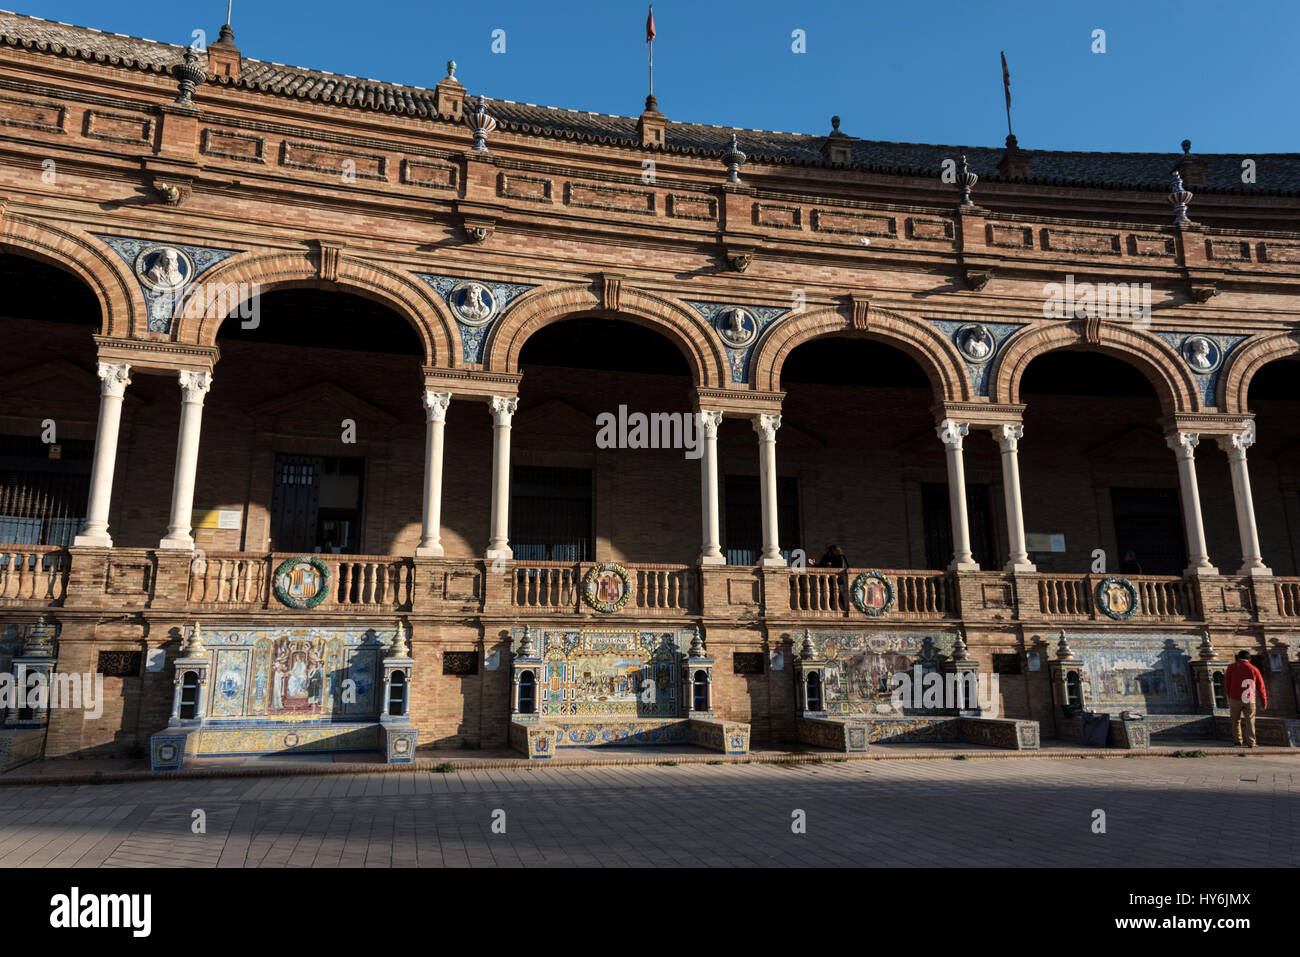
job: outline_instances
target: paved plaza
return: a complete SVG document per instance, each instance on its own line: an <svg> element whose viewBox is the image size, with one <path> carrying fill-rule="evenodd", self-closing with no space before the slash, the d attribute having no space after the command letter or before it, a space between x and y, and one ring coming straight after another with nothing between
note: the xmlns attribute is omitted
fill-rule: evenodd
<svg viewBox="0 0 1300 957"><path fill-rule="evenodd" d="M0 867L341 867L912 866L1295 866L1300 860L1300 762L1291 755L1214 756L1203 758L826 761L815 764L701 764L216 778L87 785L0 787ZM1094 833L1095 810L1105 811L1105 834ZM207 833L192 833L195 811L202 811Z"/></svg>

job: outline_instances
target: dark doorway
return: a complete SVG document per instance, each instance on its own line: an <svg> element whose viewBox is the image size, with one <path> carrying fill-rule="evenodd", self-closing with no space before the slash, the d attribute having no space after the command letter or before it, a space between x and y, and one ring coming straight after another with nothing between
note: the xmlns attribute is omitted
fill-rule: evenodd
<svg viewBox="0 0 1300 957"><path fill-rule="evenodd" d="M921 483L926 562L926 569L945 570L953 560L952 518L949 503L949 488L947 483ZM967 510L972 556L982 569L996 569L998 564L991 524L991 511L989 507L989 485L967 483L966 488Z"/></svg>
<svg viewBox="0 0 1300 957"><path fill-rule="evenodd" d="M592 473L591 469L517 466L512 469L511 518L511 548L516 559L534 561L590 561L594 551L592 545Z"/></svg>
<svg viewBox="0 0 1300 957"><path fill-rule="evenodd" d="M362 493L365 460L361 458L321 457L279 454L276 459L271 522L272 549L281 552L325 552L350 554L359 552Z"/></svg>
<svg viewBox="0 0 1300 957"><path fill-rule="evenodd" d="M1178 490L1171 488L1111 488L1111 499L1118 553L1115 564L1118 569L1130 551L1134 553L1142 574L1181 575L1187 563L1183 525Z"/></svg>
<svg viewBox="0 0 1300 957"><path fill-rule="evenodd" d="M762 554L762 526L761 493L757 476L727 475L725 479L725 506L724 551L727 565L756 565ZM782 555L788 562L792 551L800 546L800 533L798 498L798 480L794 477L777 477L778 545Z"/></svg>

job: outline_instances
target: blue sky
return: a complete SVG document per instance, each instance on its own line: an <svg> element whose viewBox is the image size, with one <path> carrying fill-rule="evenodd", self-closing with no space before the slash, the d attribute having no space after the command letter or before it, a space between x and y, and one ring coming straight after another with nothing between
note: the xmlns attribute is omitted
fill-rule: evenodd
<svg viewBox="0 0 1300 957"><path fill-rule="evenodd" d="M655 89L662 110L673 120L817 134L829 132L831 114L841 115L843 132L870 139L962 145L1001 145L1006 133L999 51L1006 50L1012 78L1012 120L1022 148L1178 152L1181 139L1191 138L1194 152L1300 152L1300 67L1294 40L1300 33L1300 2L1281 0L1157 2L1153 0L966 0L844 0L718 2L662 0L656 3ZM431 88L442 76L449 57L471 93L545 105L630 115L641 112L646 87L645 4L635 0L446 1L234 0L233 23L238 44L246 56ZM193 29L204 28L213 41L225 14L225 2L124 3L119 0L30 0L17 12L163 41L188 44ZM505 53L492 53L493 30L505 30ZM806 53L792 52L794 30L804 30ZM1093 30L1105 30L1105 53L1093 52Z"/></svg>

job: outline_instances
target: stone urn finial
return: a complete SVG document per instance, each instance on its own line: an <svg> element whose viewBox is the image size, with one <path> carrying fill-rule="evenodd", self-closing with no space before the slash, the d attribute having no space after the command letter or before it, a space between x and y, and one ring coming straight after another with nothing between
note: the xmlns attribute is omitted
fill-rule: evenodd
<svg viewBox="0 0 1300 957"><path fill-rule="evenodd" d="M801 650L801 656L805 659L811 659L815 657L816 653L816 649L810 635L809 629L805 628Z"/></svg>
<svg viewBox="0 0 1300 957"><path fill-rule="evenodd" d="M1064 630L1061 630L1056 653L1058 659L1067 660L1073 658L1073 652L1070 647Z"/></svg>
<svg viewBox="0 0 1300 957"><path fill-rule="evenodd" d="M968 165L967 158L964 154L960 157L958 174L956 178L956 184L961 194L961 206L975 206L971 196L972 191L979 179L978 175L970 171Z"/></svg>
<svg viewBox="0 0 1300 957"><path fill-rule="evenodd" d="M1199 648L1199 657L1203 660L1211 660L1217 658L1218 654L1213 645L1209 630L1207 629L1202 643Z"/></svg>
<svg viewBox="0 0 1300 957"><path fill-rule="evenodd" d="M448 60L446 63L447 78L454 78L455 72L457 68L457 63L453 60Z"/></svg>
<svg viewBox="0 0 1300 957"><path fill-rule="evenodd" d="M733 133L728 151L722 156L722 161L727 167L728 171L726 183L740 183L739 171L741 166L745 164L748 157L739 147L737 134Z"/></svg>
<svg viewBox="0 0 1300 957"><path fill-rule="evenodd" d="M1195 195L1185 188L1179 171L1175 170L1172 175L1172 184L1168 199L1170 203L1174 208L1175 217L1174 224L1190 224L1191 222L1187 215L1188 205Z"/></svg>
<svg viewBox="0 0 1300 957"><path fill-rule="evenodd" d="M954 642L953 655L953 660L964 660L968 655L967 647L962 634L958 633Z"/></svg>
<svg viewBox="0 0 1300 957"><path fill-rule="evenodd" d="M474 110L465 114L465 120L474 131L474 138L473 151L482 153L489 152L487 145L487 137L497 128L497 120L487 112L487 102L484 96L480 95L471 100Z"/></svg>
<svg viewBox="0 0 1300 957"><path fill-rule="evenodd" d="M199 55L193 46L188 46L185 51L183 62L175 66L174 72L178 82L178 96L173 103L183 106L194 106L192 97L198 86L207 80L207 72L199 63Z"/></svg>
<svg viewBox="0 0 1300 957"><path fill-rule="evenodd" d="M694 658L704 657L705 653L705 648L698 625L694 627L692 639L690 646L690 656Z"/></svg>
<svg viewBox="0 0 1300 957"><path fill-rule="evenodd" d="M49 625L42 614L28 633L23 648L23 653L28 656L37 657L48 657L53 655L54 648L53 644L54 628Z"/></svg>

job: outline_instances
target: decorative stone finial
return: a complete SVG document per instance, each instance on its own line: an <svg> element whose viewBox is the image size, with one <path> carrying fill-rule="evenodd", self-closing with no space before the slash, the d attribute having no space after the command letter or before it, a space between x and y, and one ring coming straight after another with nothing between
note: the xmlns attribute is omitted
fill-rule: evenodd
<svg viewBox="0 0 1300 957"><path fill-rule="evenodd" d="M465 114L466 123L474 130L474 141L473 150L477 152L488 152L487 141L488 135L494 131L498 122L486 111L486 98L481 95L473 99L474 111Z"/></svg>
<svg viewBox="0 0 1300 957"><path fill-rule="evenodd" d="M174 102L178 105L187 106L194 106L192 97L197 87L207 79L207 71L198 64L199 56L193 46L188 46L185 51L183 62L173 69L178 81L179 94Z"/></svg>
<svg viewBox="0 0 1300 957"><path fill-rule="evenodd" d="M658 107L657 99L653 94L649 94L646 99L644 109L647 112L659 112Z"/></svg>
<svg viewBox="0 0 1300 957"><path fill-rule="evenodd" d="M201 627L201 623L196 621L193 625L189 636L181 651L183 657L195 657L203 654L205 650L202 640Z"/></svg>
<svg viewBox="0 0 1300 957"><path fill-rule="evenodd" d="M54 628L47 623L43 614L32 627L27 636L23 653L28 656L41 657L49 657L53 655L53 644Z"/></svg>
<svg viewBox="0 0 1300 957"><path fill-rule="evenodd" d="M516 656L522 658L529 658L534 657L535 651L530 626L525 626L523 635Z"/></svg>
<svg viewBox="0 0 1300 957"><path fill-rule="evenodd" d="M733 134L729 149L721 158L728 170L727 183L740 183L739 171L741 166L746 163L748 156L739 148L737 135Z"/></svg>
<svg viewBox="0 0 1300 957"><path fill-rule="evenodd" d="M953 650L953 659L957 661L966 659L968 653L967 646L962 635L959 633L956 637Z"/></svg>
<svg viewBox="0 0 1300 957"><path fill-rule="evenodd" d="M692 639L690 646L690 657L697 658L705 656L705 649L698 625L694 627Z"/></svg>
<svg viewBox="0 0 1300 957"><path fill-rule="evenodd" d="M1213 646L1210 634L1207 628L1204 639L1199 648L1199 657L1204 660L1211 660L1218 657L1217 651Z"/></svg>
<svg viewBox="0 0 1300 957"><path fill-rule="evenodd" d="M446 63L446 72L448 78L453 78L457 67L456 61L452 60L448 60Z"/></svg>
<svg viewBox="0 0 1300 957"><path fill-rule="evenodd" d="M387 653L387 657L409 657L410 651L405 635L405 627L403 622L399 618L396 622L395 633Z"/></svg>
<svg viewBox="0 0 1300 957"><path fill-rule="evenodd" d="M1184 154L1190 154L1191 141L1188 139L1184 139L1181 144Z"/></svg>
<svg viewBox="0 0 1300 957"><path fill-rule="evenodd" d="M1064 630L1061 630L1056 653L1058 659L1068 660L1073 658L1073 653L1070 647Z"/></svg>
<svg viewBox="0 0 1300 957"><path fill-rule="evenodd" d="M801 647L801 656L805 659L811 659L815 657L816 653L816 649L812 641L809 630L805 628L803 640Z"/></svg>
<svg viewBox="0 0 1300 957"><path fill-rule="evenodd" d="M838 132L840 127L841 119L838 115L831 117L832 129L833 133Z"/></svg>
<svg viewBox="0 0 1300 957"><path fill-rule="evenodd" d="M1187 214L1187 207L1194 195L1184 187L1180 171L1175 170L1172 176L1172 184L1170 193L1168 197L1170 203L1174 206L1175 217L1174 224L1191 224Z"/></svg>
<svg viewBox="0 0 1300 957"><path fill-rule="evenodd" d="M974 206L971 196L972 190L979 180L978 176L969 170L966 156L962 154L960 158L958 175L956 179L956 184L961 194L961 206Z"/></svg>

